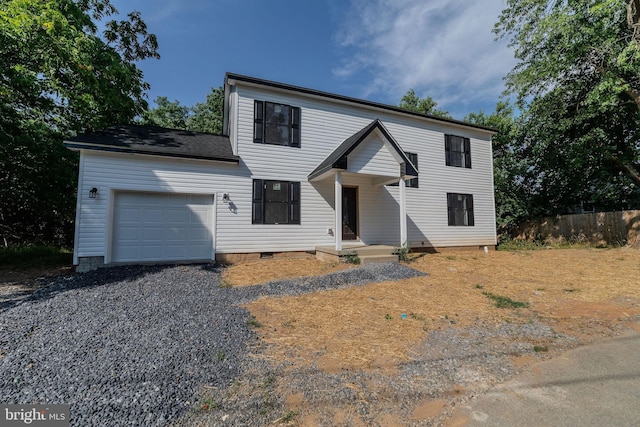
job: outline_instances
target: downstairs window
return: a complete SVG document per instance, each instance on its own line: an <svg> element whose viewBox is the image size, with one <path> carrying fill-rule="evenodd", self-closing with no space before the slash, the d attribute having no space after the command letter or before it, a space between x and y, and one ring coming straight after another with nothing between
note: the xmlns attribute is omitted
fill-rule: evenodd
<svg viewBox="0 0 640 427"><path fill-rule="evenodd" d="M474 226L474 219L473 196L469 194L447 193L448 221L448 226Z"/></svg>
<svg viewBox="0 0 640 427"><path fill-rule="evenodd" d="M300 183L287 181L265 180L253 179L252 224L300 224Z"/></svg>

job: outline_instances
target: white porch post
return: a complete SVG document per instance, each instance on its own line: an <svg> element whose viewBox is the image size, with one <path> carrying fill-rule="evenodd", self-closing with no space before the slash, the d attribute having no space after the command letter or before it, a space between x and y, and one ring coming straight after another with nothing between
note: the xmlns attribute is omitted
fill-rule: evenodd
<svg viewBox="0 0 640 427"><path fill-rule="evenodd" d="M407 239L407 229L406 206L406 187L405 183L402 178L399 182L400 221L400 245L408 244Z"/></svg>
<svg viewBox="0 0 640 427"><path fill-rule="evenodd" d="M337 251L342 250L342 184L341 173L339 170L335 175L335 221L334 233L335 239L335 248Z"/></svg>

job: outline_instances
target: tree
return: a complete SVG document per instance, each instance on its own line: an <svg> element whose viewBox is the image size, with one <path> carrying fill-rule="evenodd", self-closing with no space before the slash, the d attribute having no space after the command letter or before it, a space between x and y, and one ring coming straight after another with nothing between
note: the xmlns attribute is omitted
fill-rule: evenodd
<svg viewBox="0 0 640 427"><path fill-rule="evenodd" d="M565 85L531 101L529 108L523 115L523 125L520 130L521 154L525 156L530 167L530 179L528 183L531 189L532 203L540 214L550 215L578 211L583 209L610 210L628 209L640 206L640 188L620 169L618 157L624 152L628 159L638 155L631 150L638 146L638 111L632 103L623 104L603 115L597 104L589 105L582 104L586 89L576 82L573 86Z"/></svg>
<svg viewBox="0 0 640 427"><path fill-rule="evenodd" d="M144 94L148 87L134 61L158 57L156 38L147 29L138 12L132 12L123 20L104 20L118 13L108 0L3 0L0 4L0 198L0 235L6 244L37 242L69 243L74 215L77 166L77 155L62 147L63 139L78 133L119 123L127 123L147 108ZM104 22L105 30L98 35L97 22Z"/></svg>
<svg viewBox="0 0 640 427"><path fill-rule="evenodd" d="M216 134L221 134L223 130L223 116L224 94L224 89L220 87L216 89L212 88L210 93L206 97L206 102L197 104L191 108L192 113L187 122L187 129Z"/></svg>
<svg viewBox="0 0 640 427"><path fill-rule="evenodd" d="M139 122L145 125L150 125L210 133L217 134L221 134L223 129L223 113L224 89L220 87L216 89L212 88L204 103L198 103L191 107L181 106L178 100L170 101L165 97L160 96L156 98L155 102L157 106L144 112Z"/></svg>
<svg viewBox="0 0 640 427"><path fill-rule="evenodd" d="M399 107L409 110L438 117L451 118L451 116L447 111L436 109L437 103L430 96L422 99L418 97L413 89L410 89L402 98L400 102Z"/></svg>
<svg viewBox="0 0 640 427"><path fill-rule="evenodd" d="M495 129L499 132L493 137L494 179L494 184L496 204L496 221L499 234L508 234L516 230L517 226L530 218L537 208L533 203L532 190L536 189L530 185L531 175L531 168L530 159L526 154L522 142L522 119L515 116L513 107L507 101L501 101L496 104L495 111L488 115L481 111L477 113L471 113L466 116L463 121Z"/></svg>
<svg viewBox="0 0 640 427"><path fill-rule="evenodd" d="M519 63L506 77L508 91L517 95L520 107L524 110L530 105L529 121L549 134L538 132L535 136L543 140L539 152L560 146L566 150L561 158L574 164L569 173L562 174L558 167L541 177L544 185L555 179L554 186L576 184L569 175L582 165L589 166L592 177L620 180L619 174L624 175L626 182L640 188L640 148L638 132L640 128L640 43L638 31L638 1L614 0L507 0L507 7L501 14L494 30L498 37L509 37ZM554 160L553 156L547 156L547 160Z"/></svg>
<svg viewBox="0 0 640 427"><path fill-rule="evenodd" d="M140 122L141 124L158 126L176 129L186 129L189 116L189 108L181 105L178 100L169 101L167 97L161 96L158 96L155 101L156 107L143 112Z"/></svg>

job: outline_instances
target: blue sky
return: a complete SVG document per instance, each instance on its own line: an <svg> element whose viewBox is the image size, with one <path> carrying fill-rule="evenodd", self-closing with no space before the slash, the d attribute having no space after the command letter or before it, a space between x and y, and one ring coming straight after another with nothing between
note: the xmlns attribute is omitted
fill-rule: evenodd
<svg viewBox="0 0 640 427"><path fill-rule="evenodd" d="M491 112L504 87L502 79L515 63L505 41L496 42L491 30L505 4L505 0L488 0L472 2L460 0L137 0L111 0L122 15L136 9L140 11L149 31L157 35L161 60L146 60L138 63L151 87L149 94L150 105L157 96L164 96L188 106L204 100L211 87L221 86L227 71L384 103L397 105L404 94L412 87L420 97L430 96L455 117L461 119L466 113L480 111Z"/></svg>

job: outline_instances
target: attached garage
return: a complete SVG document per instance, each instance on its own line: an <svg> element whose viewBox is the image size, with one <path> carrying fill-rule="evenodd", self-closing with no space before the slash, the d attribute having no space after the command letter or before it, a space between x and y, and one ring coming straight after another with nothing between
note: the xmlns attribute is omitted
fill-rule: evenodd
<svg viewBox="0 0 640 427"><path fill-rule="evenodd" d="M213 195L192 194L128 192L122 191L114 193L111 250L111 262L132 262L187 261L210 260L214 258L214 204Z"/></svg>

